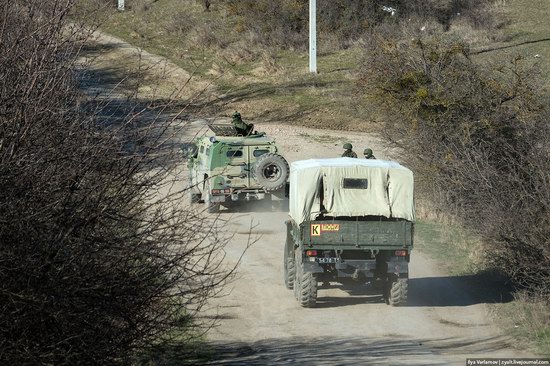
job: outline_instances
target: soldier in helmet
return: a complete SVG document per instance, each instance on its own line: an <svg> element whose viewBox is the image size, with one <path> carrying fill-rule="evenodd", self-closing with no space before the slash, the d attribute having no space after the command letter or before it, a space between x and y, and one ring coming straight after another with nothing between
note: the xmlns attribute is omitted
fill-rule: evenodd
<svg viewBox="0 0 550 366"><path fill-rule="evenodd" d="M367 147L364 151L364 155L365 159L376 159L374 155L373 156L373 152L372 149L368 148Z"/></svg>
<svg viewBox="0 0 550 366"><path fill-rule="evenodd" d="M251 134L254 128L254 125L250 123L250 124L247 123L242 120L240 113L236 111L236 112L233 113L232 117L232 125L236 131L237 135L247 136Z"/></svg>
<svg viewBox="0 0 550 366"><path fill-rule="evenodd" d="M342 153L342 157L346 157L357 158L357 154L352 150L352 144L350 143L346 143L342 146L345 150L343 154Z"/></svg>

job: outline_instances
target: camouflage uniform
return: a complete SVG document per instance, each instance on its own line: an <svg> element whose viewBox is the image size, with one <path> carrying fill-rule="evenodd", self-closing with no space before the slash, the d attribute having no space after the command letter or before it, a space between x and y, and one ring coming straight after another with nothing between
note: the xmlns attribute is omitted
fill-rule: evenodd
<svg viewBox="0 0 550 366"><path fill-rule="evenodd" d="M342 155L342 157L346 157L357 158L357 154L351 150L346 150Z"/></svg>
<svg viewBox="0 0 550 366"><path fill-rule="evenodd" d="M239 112L235 112L233 115L232 124L238 135L247 136L251 134L254 127L254 125L252 124L248 124L243 121Z"/></svg>
<svg viewBox="0 0 550 366"><path fill-rule="evenodd" d="M357 158L357 154L352 150L352 145L349 143L347 143L343 145L343 147L345 150L345 151L342 155L342 157L346 157Z"/></svg>

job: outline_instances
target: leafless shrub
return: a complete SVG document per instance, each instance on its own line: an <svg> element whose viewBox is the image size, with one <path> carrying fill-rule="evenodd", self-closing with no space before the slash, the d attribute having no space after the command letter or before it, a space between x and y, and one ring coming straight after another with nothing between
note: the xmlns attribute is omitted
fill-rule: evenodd
<svg viewBox="0 0 550 366"><path fill-rule="evenodd" d="M219 52L222 58L223 58L231 64L240 64L245 62L249 62L255 60L259 57L259 53L254 49L248 46L243 42L238 42L230 45L226 48Z"/></svg>
<svg viewBox="0 0 550 366"><path fill-rule="evenodd" d="M489 5L493 2L489 0L383 0L320 0L317 3L317 18L319 39L326 39L331 42L333 49L346 48L356 40L360 39L369 31L381 24L394 24L398 22L415 18L425 21L435 20L447 30L455 19L465 19L478 29L485 27L497 28L501 22ZM228 14L240 17L236 25L237 32L249 31L255 35L254 40L261 44L278 47L296 49L305 49L307 45L309 12L307 1L291 0L272 1L268 0L226 0L225 4Z"/></svg>
<svg viewBox="0 0 550 366"><path fill-rule="evenodd" d="M155 0L134 0L130 2L129 1L127 6L125 6L127 9L137 13L142 13L148 11L153 3L157 1Z"/></svg>
<svg viewBox="0 0 550 366"><path fill-rule="evenodd" d="M423 193L443 211L451 212L462 222L484 238L487 256L494 265L509 274L517 284L548 297L548 283L550 276L550 249L548 215L544 214L550 204L549 172L550 164L550 153L546 139L548 131L546 103L537 87L536 74L520 56L505 65L485 67L475 64L469 59L469 46L456 38L449 39L442 34L426 34L416 25L407 24L398 30L388 27L382 28L370 38L372 42L368 49L360 83L371 97L378 100L388 116L382 132L385 137L401 147L406 153L403 157L416 172Z"/></svg>
<svg viewBox="0 0 550 366"><path fill-rule="evenodd" d="M218 28L216 24L212 22L208 22L210 23L196 24L195 26L191 31L190 38L194 44L199 45L206 47L215 47L224 48L227 46L227 42L224 38L219 36L215 29Z"/></svg>
<svg viewBox="0 0 550 366"><path fill-rule="evenodd" d="M175 7L172 11L169 17L166 21L162 23L164 29L170 33L175 33L180 35L183 37L187 36L198 24L198 20L194 18L187 15L184 9Z"/></svg>
<svg viewBox="0 0 550 366"><path fill-rule="evenodd" d="M211 6L212 2L211 0L196 0L196 2L201 4L204 10L205 11L209 11Z"/></svg>
<svg viewBox="0 0 550 366"><path fill-rule="evenodd" d="M135 353L143 353L156 344L176 338L186 347L186 340L200 335L201 329L195 315L210 297L216 295L233 271L223 265L225 237L217 230L222 223L203 218L200 213L180 209L183 192L175 190L171 167L175 153L169 146L172 125L160 118L163 106L146 114L147 106L130 104L124 100L114 103L107 100L90 101L80 93L74 65L84 41L85 30L69 22L73 4L51 0L32 2L13 0L0 7L0 259L0 364L19 365L130 364Z"/></svg>

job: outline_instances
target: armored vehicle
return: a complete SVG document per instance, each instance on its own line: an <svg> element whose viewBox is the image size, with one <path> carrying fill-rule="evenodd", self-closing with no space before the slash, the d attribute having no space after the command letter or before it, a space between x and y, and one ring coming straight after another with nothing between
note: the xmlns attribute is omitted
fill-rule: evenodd
<svg viewBox="0 0 550 366"><path fill-rule="evenodd" d="M413 172L395 162L380 160L366 160L349 158L298 160L290 166L290 194L289 198L290 218L287 222L287 235L284 253L284 277L286 288L294 290L295 297L303 307L313 307L316 303L319 284L341 283L346 285L372 283L380 290L387 304L402 305L406 303L408 292L408 267L413 246L413 234L415 215L413 191L414 187Z"/></svg>
<svg viewBox="0 0 550 366"><path fill-rule="evenodd" d="M281 200L285 198L285 190L289 174L289 165L283 156L279 154L279 149L274 140L263 133L257 133L246 136L237 135L231 125L219 124L209 126L215 135L200 137L191 143L187 143L182 146L184 157L188 159L189 181L189 195L192 203L205 202L209 212L218 212L220 205L228 206L235 201L268 199Z"/></svg>

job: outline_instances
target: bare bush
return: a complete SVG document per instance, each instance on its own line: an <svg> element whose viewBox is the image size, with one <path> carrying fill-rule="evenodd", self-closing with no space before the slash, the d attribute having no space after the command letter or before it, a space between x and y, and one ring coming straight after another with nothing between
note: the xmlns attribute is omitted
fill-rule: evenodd
<svg viewBox="0 0 550 366"><path fill-rule="evenodd" d="M489 5L491 0L478 1L472 0L361 0L318 0L317 5L317 17L319 37L330 40L334 48L345 48L364 36L366 32L383 23L393 24L400 21L418 18L427 21L435 20L447 30L455 19L465 20L478 28L486 27L497 28L500 21L496 19ZM248 31L253 33L257 42L264 45L296 49L305 49L307 45L309 13L308 8L308 1L298 0L283 0L279 1L265 0L226 0L225 5L229 14L239 16L236 29L241 32Z"/></svg>
<svg viewBox="0 0 550 366"><path fill-rule="evenodd" d="M211 4L212 4L211 0L196 0L196 2L201 4L203 7L204 11L209 11L210 9Z"/></svg>
<svg viewBox="0 0 550 366"><path fill-rule="evenodd" d="M546 103L537 87L537 73L519 56L507 64L483 67L470 61L468 45L459 40L446 38L442 34L422 32L420 26L408 24L397 31L392 27L382 28L371 38L360 83L372 98L379 101L387 116L383 131L385 137L402 148L406 153L403 157L416 172L425 197L436 203L442 211L450 212L484 238L487 259L511 276L517 284L547 296L550 276L550 234L547 211L550 204L549 185L550 152L546 138L548 131Z"/></svg>
<svg viewBox="0 0 550 366"><path fill-rule="evenodd" d="M146 107L122 101L117 104L104 100L93 103L79 92L75 64L86 36L85 29L69 22L73 4L50 0L35 2L13 0L0 7L0 217L0 365L43 365L130 364L136 353L143 353L156 344L177 337L184 349L188 339L201 334L195 315L210 297L217 293L233 270L223 265L223 247L228 239L219 234L217 224L191 211L182 210L178 204L183 193L173 189L174 181L170 164L175 159L166 134L172 126L162 119L160 111L144 114Z"/></svg>
<svg viewBox="0 0 550 366"><path fill-rule="evenodd" d="M194 44L212 48L213 47L225 48L227 46L227 42L224 38L219 36L219 32L216 30L220 28L216 23L212 22L201 24L197 24L191 32L190 38Z"/></svg>

